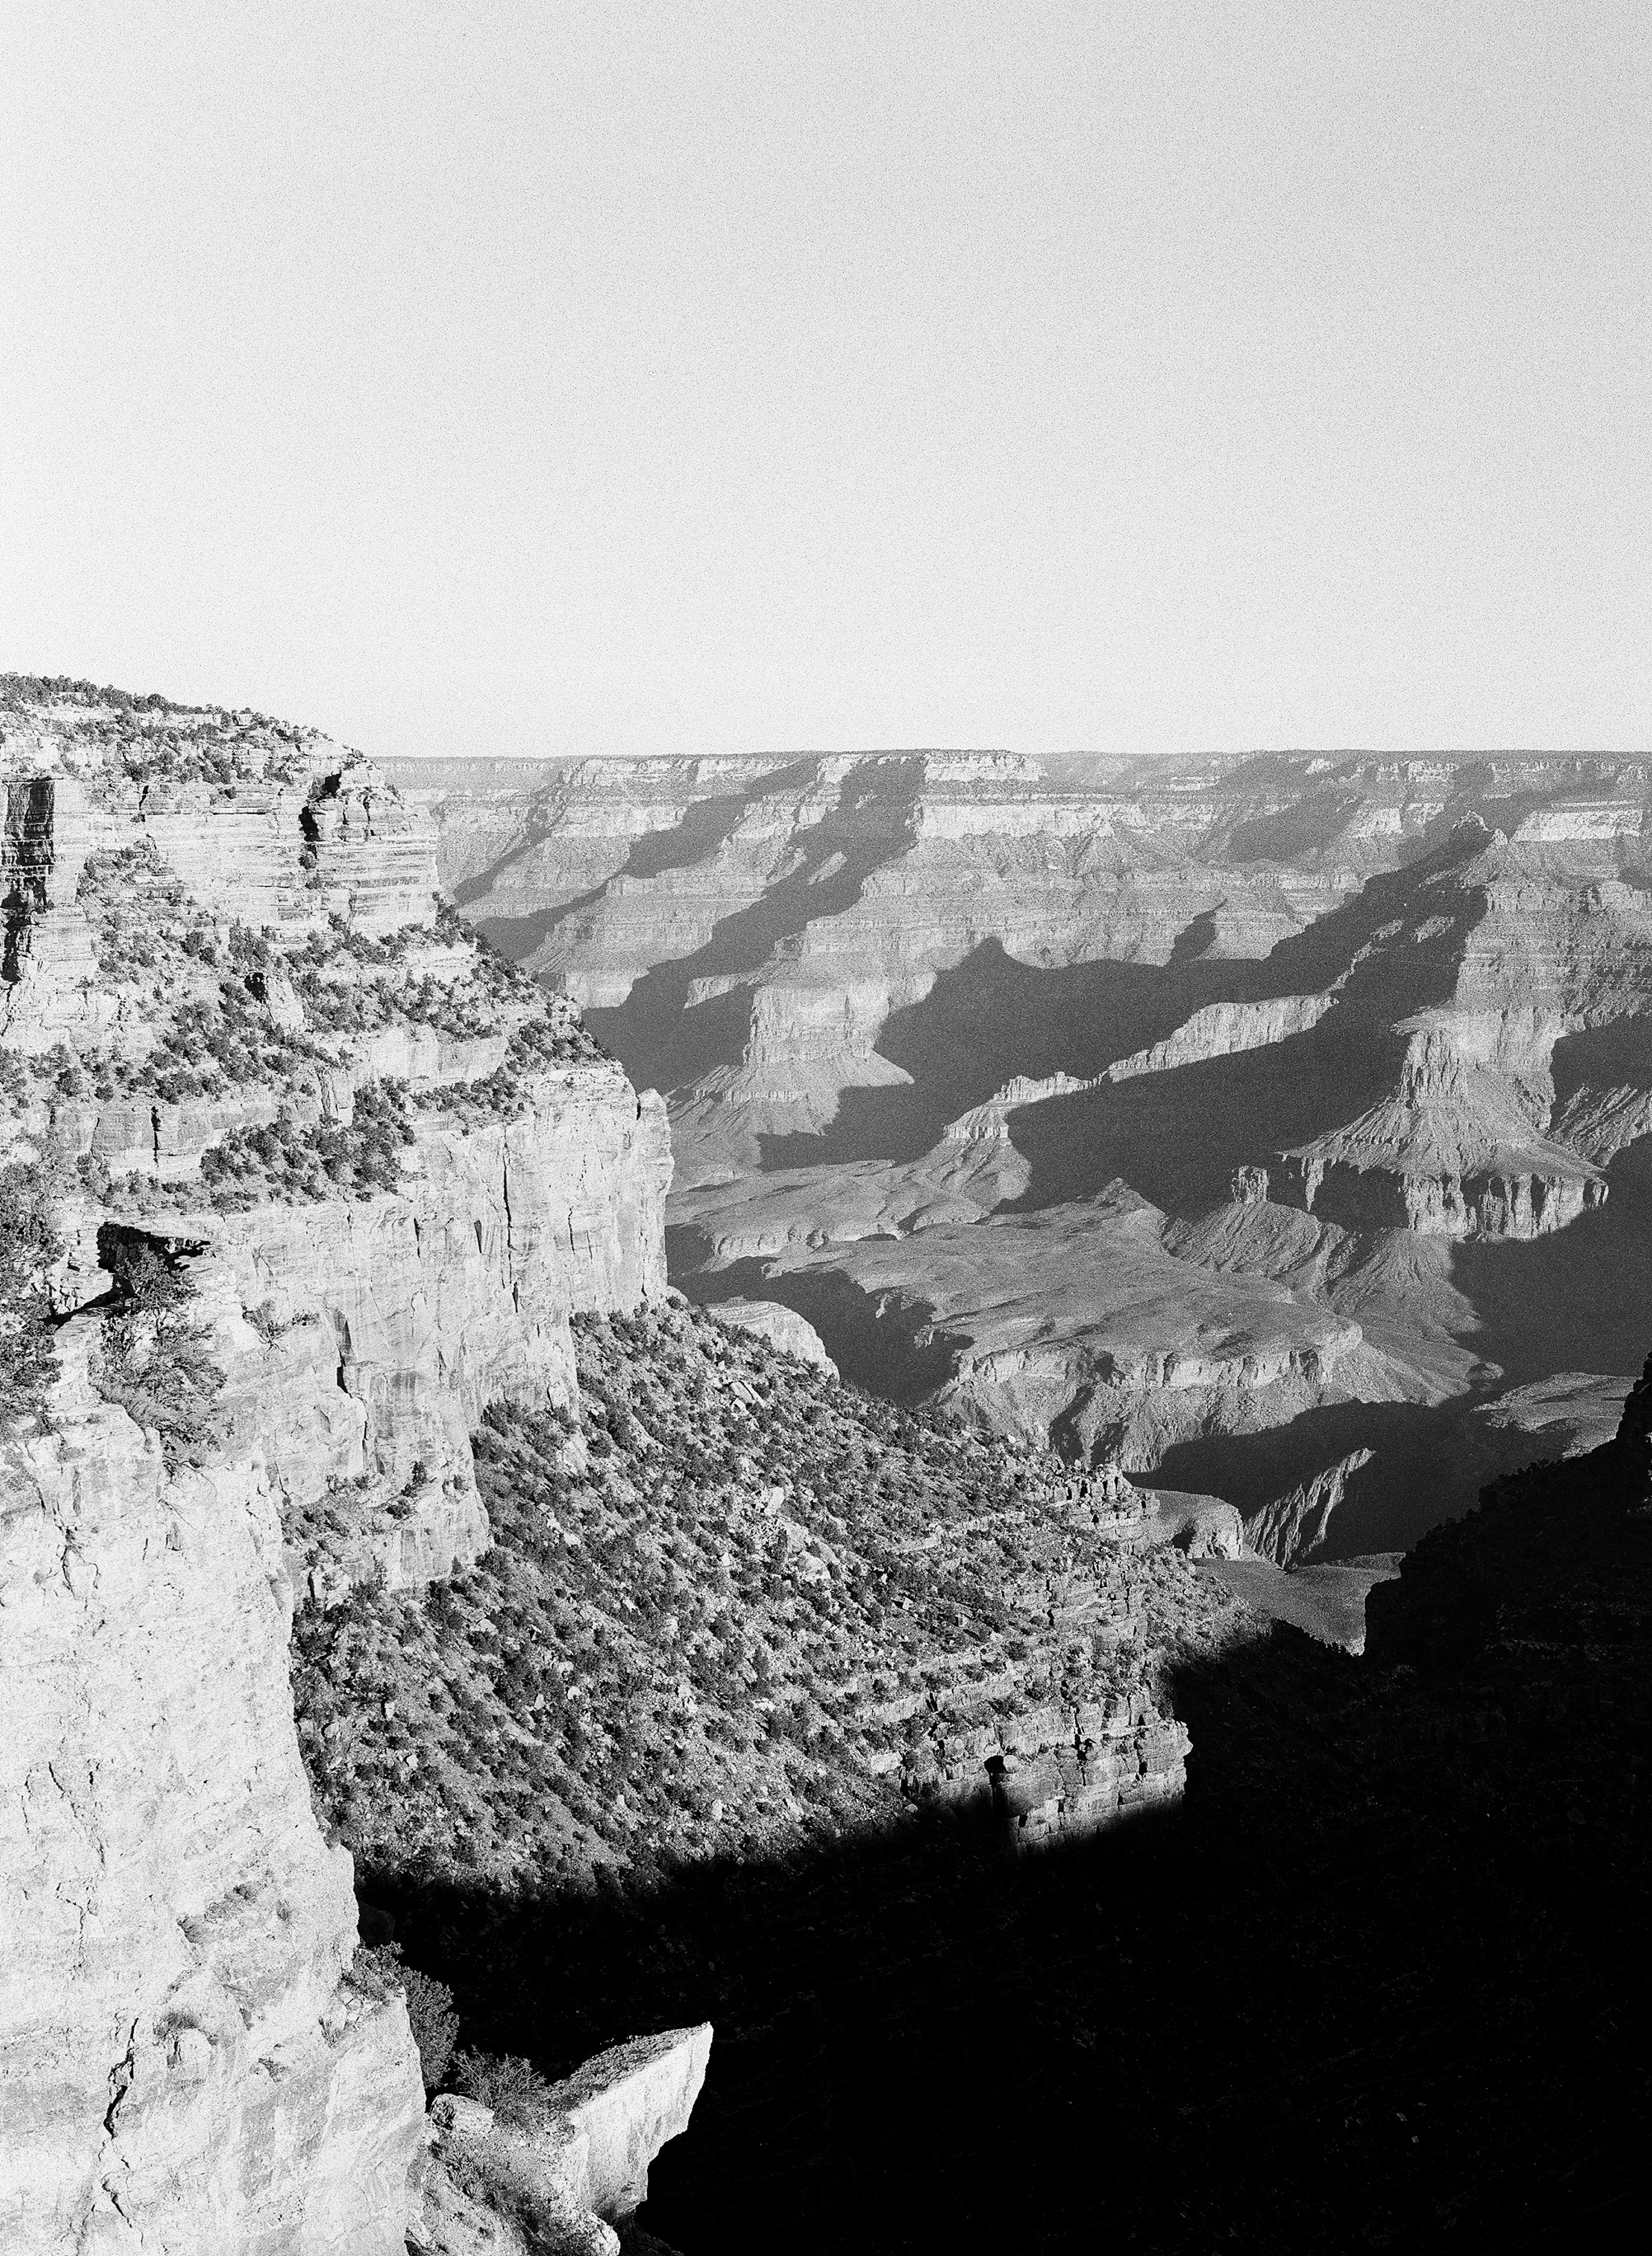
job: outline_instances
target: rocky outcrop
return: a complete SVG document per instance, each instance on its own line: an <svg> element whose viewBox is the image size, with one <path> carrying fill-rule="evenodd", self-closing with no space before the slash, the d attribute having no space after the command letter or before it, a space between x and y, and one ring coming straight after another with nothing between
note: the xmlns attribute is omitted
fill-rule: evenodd
<svg viewBox="0 0 1652 2256"><path fill-rule="evenodd" d="M1244 1529L1237 1508L1222 1498L1151 1488L1145 1492L1151 1510L1144 1524L1144 1539L1150 1543L1170 1542L1194 1560L1239 1558L1243 1547Z"/></svg>
<svg viewBox="0 0 1652 2256"><path fill-rule="evenodd" d="M671 1167L663 1106L636 1093L560 1005L482 951L436 902L431 825L363 763L304 731L76 694L0 715L7 948L0 997L0 1157L46 1185L62 1251L50 1271L57 1380L0 1429L0 2239L18 2252L137 2248L243 2256L390 2256L400 2250L424 2126L420 2071L400 1992L353 1970L357 1939L350 1858L317 1830L295 1731L287 1653L295 1597L327 1607L361 1581L414 1590L475 1562L489 1541L469 1435L488 1403L572 1404L571 1311L632 1308L664 1292L661 1212Z"/></svg>
<svg viewBox="0 0 1652 2256"><path fill-rule="evenodd" d="M649 2166L664 2144L685 2131L705 2077L714 2034L709 2024L630 2041L588 2061L574 2075L508 2113L461 2097L444 2095L432 2105L432 2151L429 2162L416 2174L408 2243L421 2256L616 2256L622 2245L614 2225L627 2224L647 2196Z"/></svg>
<svg viewBox="0 0 1652 2256"><path fill-rule="evenodd" d="M704 2083L713 2041L713 2027L707 2023L631 2041L594 2057L552 2090L545 2104L552 2119L564 2119L584 2142L578 2178L572 2189L582 2204L610 2222L624 2222L647 2198L649 2166L664 2145L684 2131Z"/></svg>
<svg viewBox="0 0 1652 2256"><path fill-rule="evenodd" d="M1144 1703L1141 1713L1077 1710L1069 1717L1027 1717L1006 1737L1008 1744L987 1758L995 1809L1012 1848L1023 1851L1079 1838L1179 1794L1185 1786L1189 1737L1185 1726Z"/></svg>
<svg viewBox="0 0 1652 2256"><path fill-rule="evenodd" d="M258 1357L254 1380L264 1400L274 1386L291 1406L278 1422L279 1476L295 1498L311 1498L327 1481L374 1474L399 1487L419 1463L434 1480L451 1476L471 1491L469 1435L490 1399L572 1402L574 1385L566 1316L574 1309L627 1308L664 1290L661 1218L670 1159L658 1100L638 1100L615 1067L547 1076L532 1088L532 1104L515 1119L473 1127L421 1123L398 1193L364 1202L256 1209L243 1215L182 1216L179 1225L230 1267L244 1308L259 1309L275 1336ZM360 1428L341 1442L339 1396L360 1409Z"/></svg>
<svg viewBox="0 0 1652 2256"><path fill-rule="evenodd" d="M737 1298L713 1305L711 1312L720 1322L763 1339L781 1351L812 1364L836 1378L837 1370L816 1329L794 1310L778 1302Z"/></svg>
<svg viewBox="0 0 1652 2256"><path fill-rule="evenodd" d="M1334 1006L1335 996L1330 994L1282 996L1255 1003L1219 1003L1204 1007L1163 1040L1108 1067L1106 1079L1115 1083L1147 1073L1162 1072L1278 1043L1311 1030Z"/></svg>
<svg viewBox="0 0 1652 2256"><path fill-rule="evenodd" d="M1372 1461L1373 1451L1362 1447L1351 1452L1243 1520L1244 1540L1252 1552L1279 1568L1304 1566L1321 1557L1328 1548L1332 1516L1344 1500L1351 1477Z"/></svg>
<svg viewBox="0 0 1652 2256"><path fill-rule="evenodd" d="M1466 1058L1449 1023L1435 1020L1411 1032L1396 1093L1352 1122L1313 1142L1278 1154L1276 1174L1286 1197L1353 1229L1402 1229L1453 1237L1529 1238L1561 1229L1604 1200L1607 1187L1599 1169L1541 1132L1502 1077Z"/></svg>
<svg viewBox="0 0 1652 2256"><path fill-rule="evenodd" d="M404 1584L475 1559L487 1539L471 1470L469 1433L489 1400L573 1399L570 1310L629 1307L664 1289L660 1223L671 1165L664 1108L594 1050L566 1006L494 976L468 936L437 927L432 826L363 762L321 739L272 730L205 730L184 763L226 762L225 773L149 776L156 750L144 735L105 740L95 716L6 734L4 757L29 765L8 787L11 891L27 899L28 946L18 955L6 1047L19 1057L70 1056L67 1069L36 1073L5 1126L18 1150L63 1152L93 1193L67 1202L63 1311L93 1304L111 1286L99 1240L112 1224L189 1249L194 1291L216 1311L234 1439L259 1450L288 1509L316 1508L340 1486L366 1487L396 1510L391 1523L344 1537L333 1566ZM351 1127L394 1152L366 1181L340 1170ZM407 1094L390 1117L361 1102L387 1082ZM292 1182L292 1155L314 1154L302 1188Z"/></svg>

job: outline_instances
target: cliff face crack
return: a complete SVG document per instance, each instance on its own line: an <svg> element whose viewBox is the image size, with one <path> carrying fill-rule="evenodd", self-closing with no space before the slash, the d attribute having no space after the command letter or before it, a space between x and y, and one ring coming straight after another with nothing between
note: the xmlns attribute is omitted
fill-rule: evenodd
<svg viewBox="0 0 1652 2256"><path fill-rule="evenodd" d="M130 2026L125 2052L111 2067L109 2076L110 2101L103 2119L104 2133L111 2140L117 2136L117 2115L135 2075L135 2050L137 2023L135 2019Z"/></svg>

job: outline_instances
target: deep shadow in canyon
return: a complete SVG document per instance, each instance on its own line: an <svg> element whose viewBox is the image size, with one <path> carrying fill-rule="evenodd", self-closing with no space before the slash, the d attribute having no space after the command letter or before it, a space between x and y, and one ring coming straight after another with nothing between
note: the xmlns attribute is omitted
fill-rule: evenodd
<svg viewBox="0 0 1652 2256"><path fill-rule="evenodd" d="M1473 1305L1479 1324L1471 1339L1477 1351L1501 1365L1510 1383L1524 1383L1566 1370L1621 1371L1636 1368L1646 1335L1648 1301L1652 1296L1652 1139L1641 1138L1616 1156L1607 1169L1608 1198L1562 1230L1527 1241L1464 1241L1452 1251L1452 1282Z"/></svg>
<svg viewBox="0 0 1652 2256"><path fill-rule="evenodd" d="M1183 961L1163 966L1098 961L1048 969L1023 963L994 938L979 944L958 966L939 974L924 998L890 1014L875 1045L879 1054L910 1075L910 1087L847 1089L834 1118L822 1132L763 1139L765 1172L873 1160L908 1161L931 1149L949 1121L990 1098L1015 1075L1043 1079L1061 1071L1082 1079L1166 1036L1206 1001L1248 998L1266 987L1266 966L1248 960Z"/></svg>
<svg viewBox="0 0 1652 2256"><path fill-rule="evenodd" d="M705 1239L692 1228L673 1227L665 1233L673 1269L684 1269L696 1304L709 1308L736 1299L778 1301L812 1325L844 1380L887 1400L911 1408L932 1396L952 1376L967 1342L960 1335L930 1329L934 1312L931 1305L892 1293L868 1293L840 1270L794 1270L770 1278L766 1262L755 1257L695 1274L705 1251Z"/></svg>
<svg viewBox="0 0 1652 2256"><path fill-rule="evenodd" d="M755 900L717 919L705 944L687 955L660 961L637 976L622 1005L585 1011L586 1024L622 1062L636 1086L672 1090L740 1063L749 1024L750 997L739 990L691 1004L695 982L746 979L796 940L808 923L842 915L858 902L868 877L903 851L905 834L899 821L868 820L868 809L881 805L886 817L903 805L902 762L845 781L835 812L819 825L791 874L769 885ZM645 838L633 852L647 859ZM732 1021L724 1005L735 1007Z"/></svg>
<svg viewBox="0 0 1652 2256"><path fill-rule="evenodd" d="M1442 1279L1461 1300L1449 1336L1479 1359L1485 1375L1466 1392L1436 1404L1332 1401L1259 1434L1205 1435L1173 1446L1147 1478L1150 1484L1220 1495L1250 1512L1359 1448L1374 1450L1375 1461L1354 1475L1333 1525L1329 1556L1343 1558L1409 1545L1428 1527L1466 1507L1484 1480L1564 1446L1480 1420L1476 1408L1498 1392L1567 1372L1630 1374L1642 1352L1652 1264L1652 1139L1641 1138L1611 1160L1606 1201L1560 1230L1528 1241L1466 1239L1449 1246ZM1011 1136L1034 1170L1030 1192L1002 1210L1011 1214L1091 1195L1118 1176L1167 1210L1195 1218L1224 1203L1231 1172L1358 1110L1360 1090L1374 1097L1397 1067L1398 1039L1353 1012L1336 1012L1307 1036L1025 1109L1012 1117ZM669 1232L672 1277L700 1301L742 1294L784 1301L813 1322L845 1374L873 1392L910 1404L952 1376L953 1343L945 1333L917 1344L929 1309L861 1290L840 1271L812 1266L770 1275L761 1259L706 1272L706 1241L691 1228ZM1578 1038L1574 1046L1602 1082L1633 1078L1645 1039L1638 1028ZM1000 973L974 959L947 1012L968 1027L962 998L1022 972L1031 992L1058 974L1028 974L1005 958ZM1095 971L1142 980L1134 967L1082 967L1086 984ZM915 1093L865 1091L866 1110ZM939 1057L964 1059L968 1043L949 1039Z"/></svg>
<svg viewBox="0 0 1652 2256"><path fill-rule="evenodd" d="M1652 1517L1632 1510L1611 1451L1511 1485L1515 1500L1431 1536L1373 1611L1373 1656L1359 1661L1285 1631L1180 1668L1170 1688L1194 1737L1189 1791L1181 1808L1061 1853L1011 1859L989 1815L914 1817L879 1837L817 1840L784 1858L692 1866L570 1900L363 1882L396 1914L409 1957L453 1984L469 2043L530 2054L555 2072L632 2029L711 2019L718 2027L709 2079L689 2133L660 2158L643 2222L685 2251L1065 2250L1105 2244L1148 2251L1628 2247L1647 2182L1649 1817L1645 1753L1652 1707Z"/></svg>
<svg viewBox="0 0 1652 2256"><path fill-rule="evenodd" d="M1359 894L1276 946L1265 958L1211 956L1215 913L1193 917L1163 964L1100 959L1044 968L1016 959L995 937L981 942L919 1001L891 1013L875 1044L878 1054L912 1077L910 1088L848 1089L824 1132L763 1139L766 1172L869 1160L910 1160L931 1147L949 1121L995 1095L1013 1075L1088 1077L1168 1036L1206 1005L1324 991L1342 980L1345 997L1312 1049L1290 1045L1283 1068L1210 1078L1192 1091L1201 1118L1220 1125L1223 1153L1196 1171L1193 1185L1161 1183L1171 1202L1226 1186L1231 1167L1342 1121L1391 1089L1405 1042L1388 1038L1393 1021L1447 998L1456 973L1453 949L1483 908L1475 892L1452 895L1452 916L1430 919L1437 882L1483 847L1484 832L1472 826L1402 870L1371 878ZM1123 1106L1126 1146L1142 1113L1150 1120L1133 1148L1156 1153L1166 1110L1179 1118L1190 1096L1187 1070L1142 1082L1045 1104L1021 1116L1016 1129L1048 1114L1055 1124L1039 1149L1047 1171L1028 1201L1038 1205L1079 1195L1130 1167L1084 1158L1095 1124L1127 1090L1143 1092ZM1431 921L1440 929L1395 948L1396 931ZM1158 1190L1142 1181L1135 1186L1162 1204Z"/></svg>
<svg viewBox="0 0 1652 2256"><path fill-rule="evenodd" d="M1227 1207L1239 1168L1269 1167L1275 1199L1291 1197L1276 1155L1346 1125L1395 1093L1415 1015L1449 998L1485 900L1470 868L1488 835L1471 823L1277 945L1262 962L1201 954L1207 920L1194 919L1165 965L1099 962L1040 969L987 941L882 1027L877 1050L911 1076L907 1087L847 1089L824 1133L761 1139L764 1169L915 1159L932 1149L946 1125L1018 1075L1088 1077L1169 1034L1204 1005L1338 990L1334 1007L1307 1033L1019 1109L1008 1131L1031 1177L1024 1193L998 1209L1006 1217L1089 1200L1121 1179L1178 1222L1192 1224ZM1466 1505L1483 1479L1520 1460L1522 1436L1474 1414L1490 1393L1563 1372L1627 1372L1640 1354L1652 1258L1652 1139L1641 1139L1611 1163L1608 1201L1559 1231L1529 1243L1469 1241L1438 1252L1445 1293L1419 1292L1414 1339L1391 1287L1367 1307L1359 1288L1339 1300L1398 1361L1459 1392L1436 1404L1329 1403L1262 1435L1206 1438L1178 1446L1155 1470L1158 1484L1211 1491L1253 1511L1356 1449L1374 1450L1339 1508L1331 1548L1336 1557L1397 1547ZM822 1253L808 1266L769 1278L761 1261L706 1273L707 1241L690 1230L672 1232L671 1276L699 1301L739 1293L784 1301L814 1322L846 1376L907 1403L952 1376L949 1340L917 1338L930 1311L860 1289ZM1563 1039L1554 1053L1557 1105L1593 1090L1652 1087L1645 1025L1636 1019ZM1342 1274L1383 1253L1382 1234L1361 1230L1335 1263Z"/></svg>

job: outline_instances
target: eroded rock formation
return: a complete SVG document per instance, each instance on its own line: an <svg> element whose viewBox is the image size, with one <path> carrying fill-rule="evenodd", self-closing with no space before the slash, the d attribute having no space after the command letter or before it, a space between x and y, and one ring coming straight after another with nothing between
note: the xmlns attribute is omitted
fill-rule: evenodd
<svg viewBox="0 0 1652 2256"><path fill-rule="evenodd" d="M1634 1265L1652 1234L1636 1149L1652 1124L1652 898L1645 849L1646 761L1526 757L1035 762L929 753L863 757L408 772L437 821L444 867L501 942L593 1000L604 1039L667 1091L677 1160L672 1274L695 1294L783 1299L817 1328L844 1371L905 1394L950 1388L991 1419L1149 1468L1165 1452L1362 1402L1434 1408L1458 1423L1501 1385L1518 1389L1553 1367L1530 1314L1543 1297L1566 1311L1559 1360L1601 1382L1627 1368ZM1096 1242L1120 1181L1159 1213L1157 1249L1122 1244L1100 1281L1051 1249ZM1363 1544L1410 1540L1410 1482L1373 1419L1351 1441L1376 1451L1361 1493L1388 1485L1391 1527L1365 1526ZM1509 1288L1515 1248L1553 1244L1543 1295ZM1309 1484L1327 1462L1305 1435L1273 1493ZM1177 1395L1173 1417L1133 1398L1135 1372ZM1282 1328L1303 1343L1295 1363L1279 1364ZM1631 1202L1608 1230L1606 1200Z"/></svg>
<svg viewBox="0 0 1652 2256"><path fill-rule="evenodd" d="M836 1369L814 1329L793 1310L781 1302L735 1299L718 1304L714 1310L719 1321L766 1340L784 1352L816 1364L835 1378Z"/></svg>
<svg viewBox="0 0 1652 2256"><path fill-rule="evenodd" d="M414 1588L473 1562L489 1540L468 1437L487 1403L568 1404L574 1392L569 1312L633 1306L664 1291L660 1215L670 1168L664 1120L560 1006L479 948L439 903L431 827L366 765L313 736L239 716L40 692L11 696L0 722L6 953L0 993L0 1196L47 1215L56 1244L7 1270L0 1339L23 1338L49 1291L51 1358L32 1398L8 1393L0 1435L0 2237L9 2250L257 2251L263 2256L390 2256L403 2247L410 2173L426 2137L418 2064L400 1994L352 1973L358 1937L350 1856L318 1830L295 1731L287 1654L299 1563L308 1603L330 1604L358 1582Z"/></svg>
<svg viewBox="0 0 1652 2256"><path fill-rule="evenodd" d="M587 2062L573 2075L510 2115L459 2096L443 2096L432 2105L432 2152L415 2174L407 2243L420 2256L617 2256L622 2245L615 2226L628 2224L647 2196L649 2167L664 2145L684 2132L705 2078L714 2034L710 2023L616 2046Z"/></svg>
<svg viewBox="0 0 1652 2256"><path fill-rule="evenodd" d="M1243 1521L1244 1541L1255 1554L1279 1567L1304 1566L1322 1557L1328 1548L1332 1516L1345 1498L1349 1479L1372 1461L1372 1451L1363 1448L1350 1452Z"/></svg>

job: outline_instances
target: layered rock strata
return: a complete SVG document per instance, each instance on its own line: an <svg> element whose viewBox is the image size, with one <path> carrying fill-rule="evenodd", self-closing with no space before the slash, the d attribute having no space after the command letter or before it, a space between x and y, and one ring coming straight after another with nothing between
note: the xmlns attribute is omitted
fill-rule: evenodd
<svg viewBox="0 0 1652 2256"><path fill-rule="evenodd" d="M950 1400L999 1428L1045 1445L1053 1438L1092 1463L1107 1460L1145 1472L1171 1442L1217 1428L1241 1432L1282 1422L1339 1388L1380 1398L1402 1396L1411 1384L1366 1341L1360 1323L1257 1273L1222 1273L1167 1250L1163 1214L1117 1181L1091 1201L1031 1214L993 1215L937 1195L939 1186L917 1170L904 1176L902 1206L889 1201L896 1171L879 1170L843 1188L830 1228L814 1230L784 1202L785 1178L703 1193L695 1208L710 1253L703 1290L758 1263L765 1278L819 1322L851 1319L828 1280L843 1278L886 1337L881 1354L889 1384L901 1365L932 1375ZM900 1227L868 1226L855 1190L900 1216Z"/></svg>
<svg viewBox="0 0 1652 2256"><path fill-rule="evenodd" d="M235 1434L261 1448L286 1503L306 1510L342 1484L413 1503L376 1562L394 1583L475 1555L483 1540L467 1435L489 1400L572 1399L570 1309L629 1306L664 1289L659 1218L671 1165L663 1110L591 1044L567 1008L498 975L439 909L432 828L361 761L314 736L217 725L164 751L187 772L211 758L230 775L148 778L153 730L121 730L96 707L8 726L0 757L11 767L9 848L27 899L27 941L11 985L6 1048L25 1067L0 1132L17 1155L53 1153L67 1168L61 1307L92 1306L111 1286L103 1251L111 1229L189 1250L196 1289L216 1310Z"/></svg>
<svg viewBox="0 0 1652 2256"><path fill-rule="evenodd" d="M1243 1521L1245 1544L1257 1555L1279 1567L1306 1566L1326 1551L1332 1517L1344 1500L1350 1478L1372 1462L1373 1451L1363 1447L1352 1451Z"/></svg>
<svg viewBox="0 0 1652 2256"><path fill-rule="evenodd" d="M1190 1743L1185 1727L1173 1718L1155 1718L1153 1728L1135 1731L1128 1756L1121 1760L1109 1739L1109 1731L1121 1737L1144 1718L1117 1717L1079 1709L1068 1717L1028 1717L1024 1729L1002 1735L1010 1745L988 1757L995 1804L1011 1844L1017 1851L1033 1850L1081 1837L1177 1795L1185 1781L1185 1763Z"/></svg>
<svg viewBox="0 0 1652 2256"><path fill-rule="evenodd" d="M663 761L424 777L445 867L504 945L597 1003L603 1037L668 1091L676 1157L674 1275L699 1296L780 1297L817 1327L846 1371L901 1393L953 1385L1033 1431L1128 1450L1131 1465L1215 1429L1243 1433L1353 1399L1437 1404L1540 1369L1486 1312L1506 1296L1455 1251L1576 1240L1554 1263L1567 1299L1585 1298L1592 1221L1652 1121L1652 920L1645 851L1648 762L1532 756L1093 762L918 753L699 764ZM1058 1240L1095 1237L1086 1209L1119 1179L1157 1209L1175 1272L1133 1260L1123 1298L1050 1259L1003 1339L1002 1274ZM1169 1373L1221 1371L1195 1406L1185 1385L1173 1419L1108 1396L1121 1371L1157 1374L1134 1346L1162 1339ZM1268 1344L1280 1318L1269 1287L1283 1288L1303 1338L1357 1325L1360 1345L1276 1373ZM1604 1372L1620 1357L1608 1327L1579 1327L1566 1359ZM1206 1267L1234 1294L1213 1355ZM1281 1492L1323 1468L1296 1463Z"/></svg>
<svg viewBox="0 0 1652 2256"><path fill-rule="evenodd" d="M42 1185L58 1240L49 1273L56 1378L0 1430L0 1711L7 1716L0 1863L8 1950L0 1981L0 2239L21 2252L81 2248L369 2256L399 2251L425 2127L419 2069L400 1993L352 1974L357 1936L350 1857L318 1831L297 1742L287 1660L298 1562L309 1602L329 1604L358 1581L413 1589L472 1562L489 1540L468 1435L488 1402L571 1403L570 1310L633 1307L664 1292L660 1216L670 1167L664 1117L559 1005L482 950L438 902L431 827L366 765L309 733L73 687L10 685L0 716L6 948L0 995L0 1191ZM23 1304L0 1308L0 1335L26 1321Z"/></svg>
<svg viewBox="0 0 1652 2256"><path fill-rule="evenodd" d="M763 1339L784 1353L817 1365L831 1376L837 1377L837 1370L813 1327L791 1308L779 1302L735 1299L718 1304L714 1311L719 1321Z"/></svg>

